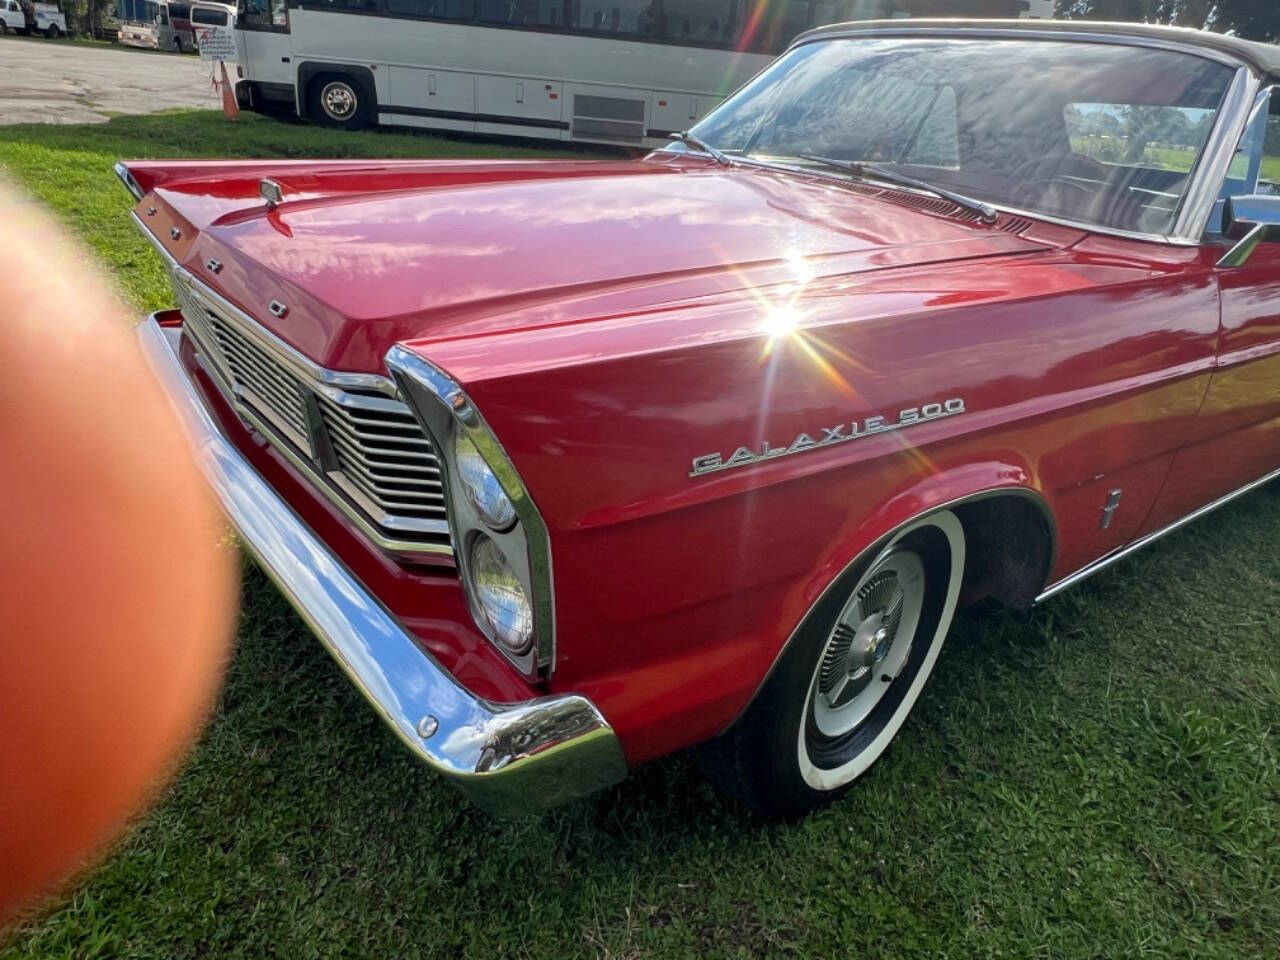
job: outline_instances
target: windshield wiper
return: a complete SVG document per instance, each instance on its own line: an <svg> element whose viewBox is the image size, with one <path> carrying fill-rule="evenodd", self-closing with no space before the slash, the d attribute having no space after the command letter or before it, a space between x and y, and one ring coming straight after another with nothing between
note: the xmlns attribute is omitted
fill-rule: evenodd
<svg viewBox="0 0 1280 960"><path fill-rule="evenodd" d="M813 155L800 155L803 159L841 170L861 179L878 179L899 185L929 192L961 207L979 214L983 221L989 223L994 222L998 216L996 208L992 205L901 173L878 164L859 161L848 161Z"/></svg>
<svg viewBox="0 0 1280 960"><path fill-rule="evenodd" d="M686 131L667 134L669 139L681 142L697 150L710 156L719 164L723 166L734 166L734 161L724 153Z"/></svg>

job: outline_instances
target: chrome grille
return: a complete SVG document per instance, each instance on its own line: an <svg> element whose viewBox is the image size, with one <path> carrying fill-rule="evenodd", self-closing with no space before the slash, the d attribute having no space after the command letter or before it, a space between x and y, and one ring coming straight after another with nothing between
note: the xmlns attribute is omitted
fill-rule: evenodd
<svg viewBox="0 0 1280 960"><path fill-rule="evenodd" d="M444 518L444 495L436 456L413 416L399 401L376 397L368 398L375 407L352 410L323 395L317 395L319 410L342 478L356 488L353 492L379 504L383 510L405 517Z"/></svg>
<svg viewBox="0 0 1280 960"><path fill-rule="evenodd" d="M264 351L226 324L215 318L212 321L212 335L232 380L253 398L254 406L287 424L289 430L299 439L307 436L306 401L303 389L294 377L280 369Z"/></svg>
<svg viewBox="0 0 1280 960"><path fill-rule="evenodd" d="M435 450L405 403L399 399L390 380L374 377L358 377L378 384L375 390L330 383L345 377L341 374L307 376L302 367L310 362L288 357L289 348L181 270L173 274L173 283L191 340L206 369L232 404L278 448L307 470L323 492L340 504L382 545L395 549L447 552L449 540L442 479Z"/></svg>

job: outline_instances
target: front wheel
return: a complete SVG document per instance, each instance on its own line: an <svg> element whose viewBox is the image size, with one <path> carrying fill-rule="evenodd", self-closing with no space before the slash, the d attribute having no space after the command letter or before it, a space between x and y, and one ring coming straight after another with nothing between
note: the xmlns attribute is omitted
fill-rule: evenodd
<svg viewBox="0 0 1280 960"><path fill-rule="evenodd" d="M60 32L59 27L55 24L50 24L45 31L46 38L53 40L58 39Z"/></svg>
<svg viewBox="0 0 1280 960"><path fill-rule="evenodd" d="M952 620L963 575L965 553L963 528L953 513L943 510L907 525L869 558L842 574L807 615L759 694L732 728L700 749L701 765L714 783L769 820L787 820L801 816L843 794L884 753L912 708L933 667Z"/></svg>
<svg viewBox="0 0 1280 960"><path fill-rule="evenodd" d="M314 78L309 87L311 117L321 125L356 131L368 126L373 116L372 98L363 85L349 76L328 74Z"/></svg>

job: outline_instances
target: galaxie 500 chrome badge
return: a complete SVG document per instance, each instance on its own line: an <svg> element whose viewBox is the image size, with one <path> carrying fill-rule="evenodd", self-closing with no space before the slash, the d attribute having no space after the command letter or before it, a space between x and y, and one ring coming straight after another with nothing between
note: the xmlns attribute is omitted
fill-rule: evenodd
<svg viewBox="0 0 1280 960"><path fill-rule="evenodd" d="M740 446L727 456L720 453L712 453L693 458L690 477L756 463L806 451L819 449L868 436L897 430L965 412L965 401L959 397L900 410L896 421L891 422L884 416L875 416L821 428L817 437L808 433L800 433L789 445L775 447L766 441L758 447Z"/></svg>

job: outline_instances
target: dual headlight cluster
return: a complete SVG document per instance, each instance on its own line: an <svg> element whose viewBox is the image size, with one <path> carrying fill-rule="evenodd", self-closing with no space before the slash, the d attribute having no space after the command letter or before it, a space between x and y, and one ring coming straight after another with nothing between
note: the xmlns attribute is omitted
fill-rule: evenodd
<svg viewBox="0 0 1280 960"><path fill-rule="evenodd" d="M533 643L534 621L532 603L516 571L501 549L488 534L476 530L470 537L468 563L472 590L476 604L492 632L493 638L512 655L521 656L528 653ZM507 532L517 521L515 506L472 439L463 430L456 430L454 437L453 462L458 485L477 515L492 532Z"/></svg>
<svg viewBox="0 0 1280 960"><path fill-rule="evenodd" d="M545 525L501 446L467 396L449 376L415 354L396 346L387 354L386 363L432 439L443 466L450 527L455 555L474 619L489 639L524 673L532 678L551 666L553 658L553 618L549 545Z"/></svg>

